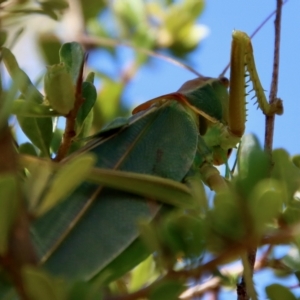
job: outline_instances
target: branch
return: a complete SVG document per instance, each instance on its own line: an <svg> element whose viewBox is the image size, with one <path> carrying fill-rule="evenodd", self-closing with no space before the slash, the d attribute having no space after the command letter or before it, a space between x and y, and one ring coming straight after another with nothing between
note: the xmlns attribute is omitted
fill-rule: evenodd
<svg viewBox="0 0 300 300"><path fill-rule="evenodd" d="M281 22L282 4L283 6L282 0L277 0L277 5L276 16L274 26L275 24L275 37L274 50L273 69L271 87L269 98L269 102L270 104L274 103L277 99L278 82L279 72L279 65L280 43L281 26ZM275 115L271 116L266 116L266 120L265 124L266 128L265 137L265 150L270 153L272 150L274 130Z"/></svg>
<svg viewBox="0 0 300 300"><path fill-rule="evenodd" d="M83 71L85 60L85 58L82 63L80 72L77 81L76 85L75 100L74 106L72 110L70 111L66 117L66 125L61 144L60 145L56 156L53 161L59 162L60 161L67 156L69 150L71 146L73 138L76 136L76 118L79 110L84 100L82 97L82 87L83 75Z"/></svg>

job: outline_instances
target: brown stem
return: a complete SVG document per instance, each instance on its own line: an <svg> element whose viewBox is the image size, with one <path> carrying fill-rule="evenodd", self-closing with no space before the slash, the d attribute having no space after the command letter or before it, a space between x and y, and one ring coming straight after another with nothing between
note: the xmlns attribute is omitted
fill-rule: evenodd
<svg viewBox="0 0 300 300"><path fill-rule="evenodd" d="M60 145L56 156L53 161L59 162L60 161L67 156L69 150L71 146L73 138L76 136L76 128L75 130L76 122L76 118L79 110L84 100L82 97L82 90L83 72L84 64L85 60L83 60L81 67L80 73L77 80L75 96L75 101L73 109L70 111L66 117L66 125L61 144Z"/></svg>
<svg viewBox="0 0 300 300"><path fill-rule="evenodd" d="M277 0L277 5L276 16L274 26L275 24L275 35L274 52L273 69L271 87L269 98L269 103L271 104L275 102L277 98L278 83L279 67L280 44L281 22L282 4L282 0ZM265 125L266 129L265 134L265 150L270 153L272 150L274 130L274 125L275 115L271 116L266 116L266 120Z"/></svg>
<svg viewBox="0 0 300 300"><path fill-rule="evenodd" d="M154 288L166 279L179 279L200 278L203 273L207 272L211 272L221 265L229 262L236 258L244 252L249 246L252 242L247 238L244 245L243 243L233 245L229 248L225 250L218 256L204 264L194 269L188 270L172 271L168 273L155 282L144 288L130 294L124 295L112 296L108 296L103 299L107 300L133 300L143 298L147 298ZM271 236L271 234L262 238L259 243L261 245L270 244L272 245L290 242L295 236L299 234L298 226L294 226L296 227L287 228L284 230L279 230Z"/></svg>

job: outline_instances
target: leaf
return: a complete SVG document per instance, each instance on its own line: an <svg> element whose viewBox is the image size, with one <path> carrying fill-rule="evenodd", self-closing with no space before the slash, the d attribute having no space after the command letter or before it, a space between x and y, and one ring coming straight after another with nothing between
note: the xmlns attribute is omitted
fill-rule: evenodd
<svg viewBox="0 0 300 300"><path fill-rule="evenodd" d="M2 128L2 126L6 126L8 118L9 118L14 101L15 98L18 90L17 87L17 85L14 81L13 83L5 94L2 101L1 105L0 116L0 128Z"/></svg>
<svg viewBox="0 0 300 300"><path fill-rule="evenodd" d="M84 101L80 108L78 112L76 122L77 120L77 125L79 129L77 132L80 130L86 118L92 109L94 105L97 98L97 94L95 86L92 83L88 82L83 82L82 91L82 96L84 100Z"/></svg>
<svg viewBox="0 0 300 300"><path fill-rule="evenodd" d="M71 75L68 71L64 63L60 63L52 66L47 66L47 71L44 77L44 88L46 97L53 109L54 109L63 115L66 115L73 109L75 101L75 89L73 84Z"/></svg>
<svg viewBox="0 0 300 300"><path fill-rule="evenodd" d="M68 2L63 0L40 0L39 3L45 8L55 10L63 10L69 7Z"/></svg>
<svg viewBox="0 0 300 300"><path fill-rule="evenodd" d="M164 203L170 204L174 206L185 208L194 208L196 204L189 189L185 185L172 180L151 175L105 169L100 169L98 168L93 170L87 179L92 182L121 190L150 198L159 200Z"/></svg>
<svg viewBox="0 0 300 300"><path fill-rule="evenodd" d="M41 52L44 58L47 65L51 65L58 64L59 62L59 50L61 46L61 42L57 36L51 33L43 33L38 36L38 44L41 50Z"/></svg>
<svg viewBox="0 0 300 300"><path fill-rule="evenodd" d="M61 143L62 138L64 131L61 129L56 128L56 129L53 134L51 143L50 148L51 148L51 152L52 154L57 153L58 150Z"/></svg>
<svg viewBox="0 0 300 300"><path fill-rule="evenodd" d="M142 239L137 239L131 244L121 253L104 268L93 278L91 280L92 283L96 282L100 282L104 285L106 285L122 276L123 275L133 269L136 265L140 263L147 258L150 254L149 250L141 240Z"/></svg>
<svg viewBox="0 0 300 300"><path fill-rule="evenodd" d="M71 160L58 171L52 179L51 184L45 196L42 200L38 207L36 208L35 213L37 216L41 216L74 190L87 176L95 162L95 156L91 154L84 154L76 157Z"/></svg>
<svg viewBox="0 0 300 300"><path fill-rule="evenodd" d="M131 292L138 290L154 281L159 275L159 274L156 270L155 266L155 262L152 255L149 256L149 257L142 262L136 267L131 272L131 279L128 285L128 291Z"/></svg>
<svg viewBox="0 0 300 300"><path fill-rule="evenodd" d="M287 205L287 203L293 201L295 192L299 189L300 185L300 170L292 162L290 158L288 153L283 149L277 149L273 151L273 156L274 166L272 170L271 176L276 179L282 182L284 189L284 201Z"/></svg>
<svg viewBox="0 0 300 300"><path fill-rule="evenodd" d="M32 160L26 166L30 174L29 178L25 183L25 187L26 195L28 200L28 204L30 212L34 211L35 207L37 206L44 191L46 187L53 172L52 167L51 169L50 161L42 164L37 161Z"/></svg>
<svg viewBox="0 0 300 300"><path fill-rule="evenodd" d="M24 287L29 296L31 300L65 300L67 294L66 283L60 279L56 279L51 276L44 271L36 267L28 265L23 267L21 272L23 279Z"/></svg>
<svg viewBox="0 0 300 300"><path fill-rule="evenodd" d="M0 47L2 47L6 41L7 37L7 32L4 30L0 30Z"/></svg>
<svg viewBox="0 0 300 300"><path fill-rule="evenodd" d="M25 154L33 156L38 156L35 148L32 143L27 142L25 143L24 143L20 145L18 151L19 149L19 153Z"/></svg>
<svg viewBox="0 0 300 300"><path fill-rule="evenodd" d="M13 101L12 106L11 113L17 115L17 116L28 117L37 117L41 118L48 117L58 116L62 115L55 111L49 106L32 102L30 102L20 99L18 99Z"/></svg>
<svg viewBox="0 0 300 300"><path fill-rule="evenodd" d="M183 292L185 288L183 284L178 280L163 280L165 281L161 282L151 290L150 296L149 299L152 300L166 300L164 299L173 300L178 299L178 296Z"/></svg>
<svg viewBox="0 0 300 300"><path fill-rule="evenodd" d="M35 118L29 117L17 116L18 121L20 126L22 130L34 145L41 150L42 154L42 156L48 156L48 158L50 154L49 151L50 145L52 138L52 122L51 118Z"/></svg>
<svg viewBox="0 0 300 300"><path fill-rule="evenodd" d="M73 43L67 43L63 44L59 52L60 60L62 62L65 64L67 70L71 76L74 85L76 84L84 58L84 52L80 44L75 42L71 42Z"/></svg>
<svg viewBox="0 0 300 300"><path fill-rule="evenodd" d="M271 167L269 158L267 154L263 151L256 137L252 135L248 135L242 138L241 148L239 155L239 162L238 166L239 175L236 181L236 185L239 192L243 198L247 199L247 197L251 192L251 191L259 181L268 177L270 168Z"/></svg>
<svg viewBox="0 0 300 300"><path fill-rule="evenodd" d="M2 46L1 50L3 61L10 75L13 80L17 85L20 91L24 96L26 100L31 101L38 103L42 103L43 99L43 95L37 90L25 72L21 69L20 69L15 57L14 56L10 50Z"/></svg>
<svg viewBox="0 0 300 300"><path fill-rule="evenodd" d="M288 300L297 300L297 299L292 293L289 289L279 284L273 284L266 287L266 292L270 300L283 300L281 299Z"/></svg>
<svg viewBox="0 0 300 300"><path fill-rule="evenodd" d="M18 202L17 189L17 185L15 177L11 175L2 175L0 178L0 197L1 201L0 218L0 255L5 255L8 247L10 230L14 220L17 213Z"/></svg>

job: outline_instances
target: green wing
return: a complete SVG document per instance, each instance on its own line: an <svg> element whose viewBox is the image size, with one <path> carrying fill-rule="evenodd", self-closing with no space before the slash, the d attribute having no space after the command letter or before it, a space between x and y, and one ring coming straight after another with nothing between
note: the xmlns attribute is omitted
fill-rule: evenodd
<svg viewBox="0 0 300 300"><path fill-rule="evenodd" d="M132 194L101 187L85 182L71 195L62 203L50 211L35 222L32 230L35 243L40 257L44 257L52 249L56 248L44 264L51 272L74 278L90 279L108 265L126 249L138 236L137 221L142 218L150 220L158 211L160 206ZM123 170L139 173L156 175L181 182L193 163L197 147L198 137L197 126L190 116L182 106L176 102L171 102L158 109L152 109L144 113L138 114L129 119L128 125L120 128L118 132L91 142L85 151L90 151L96 154L98 159L97 166L103 168ZM76 219L76 226L68 233L68 226ZM88 206L86 212L81 216L83 209Z"/></svg>

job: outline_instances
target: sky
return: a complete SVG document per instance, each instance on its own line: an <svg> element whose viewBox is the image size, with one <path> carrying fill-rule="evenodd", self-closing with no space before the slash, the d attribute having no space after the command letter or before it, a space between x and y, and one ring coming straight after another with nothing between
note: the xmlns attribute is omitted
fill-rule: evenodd
<svg viewBox="0 0 300 300"><path fill-rule="evenodd" d="M190 65L199 72L206 76L217 77L229 62L231 38L232 30L237 29L245 32L250 35L269 14L275 9L276 1L266 0L207 0L204 12L198 20L199 24L206 25L210 33L201 43L198 49L190 57ZM275 125L274 148L285 148L292 156L300 152L300 117L298 117L300 110L300 80L299 76L300 64L300 0L291 0L283 7L282 20L278 97L284 101L284 114L276 118ZM128 105L133 106L160 95L176 91L185 81L196 77L186 70L157 59L152 59L150 64L140 70L127 89L125 96ZM273 17L259 32L252 40L257 70L263 86L268 96L271 82L274 36ZM264 128L265 120L261 111L256 109L255 102L250 100L248 107L248 120L246 126L246 133L255 133L263 144L264 138ZM22 56L27 58L25 64L20 66L32 76L39 74L42 70L40 66L32 66L30 56L33 52L28 43L26 47L19 46L16 48L18 60L23 61ZM260 295L264 295L263 286L273 278L270 271L266 271L256 276L256 286ZM232 299L233 293L225 292L220 299ZM291 278L284 282L287 286L296 284L295 278ZM278 251L279 256L283 253L282 249ZM299 289L294 291L300 296Z"/></svg>

